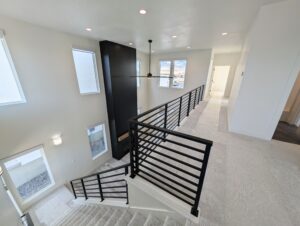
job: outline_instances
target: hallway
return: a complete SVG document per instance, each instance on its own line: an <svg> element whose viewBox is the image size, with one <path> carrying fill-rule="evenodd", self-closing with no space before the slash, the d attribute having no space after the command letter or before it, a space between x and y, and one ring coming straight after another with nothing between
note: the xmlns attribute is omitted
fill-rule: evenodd
<svg viewBox="0 0 300 226"><path fill-rule="evenodd" d="M212 140L214 144L211 152L200 205L200 214L202 218L202 223L206 225L288 225L300 225L300 146L273 140L269 141L260 140L255 138L229 133L227 129L227 122L226 107L227 101L220 98L212 98L207 102L202 102L181 125L179 131L207 139Z"/></svg>

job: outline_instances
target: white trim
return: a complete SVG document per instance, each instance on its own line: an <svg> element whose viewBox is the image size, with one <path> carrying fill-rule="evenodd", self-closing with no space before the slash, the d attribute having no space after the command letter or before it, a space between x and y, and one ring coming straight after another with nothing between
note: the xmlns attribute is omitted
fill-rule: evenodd
<svg viewBox="0 0 300 226"><path fill-rule="evenodd" d="M104 122L100 122L88 127L87 130L88 130L97 126L102 125L103 127L103 135L105 143L105 150L98 154L94 156L93 157L92 152L91 148L92 148L90 144L89 135L88 135L88 139L90 148L90 152L91 154L92 160L94 160L106 153L108 150L107 138L106 133L106 123ZM88 133L88 131L86 132Z"/></svg>
<svg viewBox="0 0 300 226"><path fill-rule="evenodd" d="M9 157L1 160L1 165L3 166L2 168L4 169L5 175L9 182L9 184L13 189L15 195L17 195L22 204L25 204L31 201L55 185L55 182L47 159L45 153L44 147L43 145L39 145L37 146L36 146ZM49 185L27 198L26 199L22 198L17 189L14 183L11 178L9 173L5 166L5 162L21 156L34 151L38 150L39 150L42 156L44 164L45 164L50 180L51 183Z"/></svg>
<svg viewBox="0 0 300 226"><path fill-rule="evenodd" d="M22 100L13 102L0 103L0 107L3 106L17 104L26 103L26 99L21 85L19 80L17 72L12 58L7 43L5 39L5 35L3 30L0 30L0 41L2 46L3 46L5 54L10 65L15 81L18 88L18 89L21 99Z"/></svg>
<svg viewBox="0 0 300 226"><path fill-rule="evenodd" d="M168 76L173 76L173 78L170 78L169 81L169 85L168 87L164 86L160 86L160 79L162 78L159 78L158 84L159 88L163 88L180 89L184 89L186 80L187 69L188 65L188 59L185 57L180 58L176 57L177 58L163 58L159 59L159 77L160 75L160 68L161 70L160 62L163 61L169 61L171 62L170 71L170 75ZM185 60L186 62L186 64L184 76L184 80L183 87L175 87L173 86L174 76L174 61L179 61L181 60Z"/></svg>
<svg viewBox="0 0 300 226"><path fill-rule="evenodd" d="M100 91L100 86L98 70L97 65L96 52L91 50L87 50L76 48L72 48L72 54L75 70L77 82L78 87L80 95L86 95L99 94L101 90ZM95 72L95 76L97 91L95 92L87 92L83 93L80 91L80 87L78 79L78 77L76 69L76 64L74 58L73 51L84 52L84 53L88 53L92 54L94 70Z"/></svg>

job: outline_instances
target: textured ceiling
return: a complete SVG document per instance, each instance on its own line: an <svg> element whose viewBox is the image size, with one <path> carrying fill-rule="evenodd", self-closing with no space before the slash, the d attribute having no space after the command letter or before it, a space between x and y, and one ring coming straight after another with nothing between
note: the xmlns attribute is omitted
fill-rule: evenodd
<svg viewBox="0 0 300 226"><path fill-rule="evenodd" d="M278 0L166 0L21 0L0 0L0 14L5 15L35 24L41 25L70 33L88 37L98 40L109 40L125 44L132 42L136 48L143 51L147 51L147 40L150 38L154 40L153 47L156 52L165 51L173 51L183 49L190 45L192 49L204 49L213 48L219 52L236 51L240 50L243 39L251 23L254 19L260 7L264 4L278 2ZM147 10L147 15L140 15L138 11L143 8ZM92 27L92 32L85 31L85 27ZM221 36L222 32L228 32L228 36ZM170 36L177 35L175 39Z"/></svg>

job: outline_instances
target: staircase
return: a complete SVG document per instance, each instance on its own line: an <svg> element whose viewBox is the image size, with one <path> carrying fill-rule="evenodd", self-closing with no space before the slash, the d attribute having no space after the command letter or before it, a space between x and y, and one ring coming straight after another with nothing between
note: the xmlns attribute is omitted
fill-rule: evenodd
<svg viewBox="0 0 300 226"><path fill-rule="evenodd" d="M197 224L202 221L199 216L199 203L210 153L213 142L187 134L176 131L184 119L189 116L191 112L202 99L205 86L201 86L174 100L143 113L130 120L130 128L129 132L131 141L130 161L120 165L116 162L109 163L93 174L72 180L71 185L75 199L81 199L88 200L73 208L60 222L52 225L127 225L131 226L152 225L193 225L192 221ZM169 213L150 211L154 199L156 204ZM107 206L107 200L118 200L123 206ZM97 204L88 203L90 199L97 199ZM129 196L129 185L132 189ZM178 215L170 214L176 211ZM123 205L126 201L126 209Z"/></svg>
<svg viewBox="0 0 300 226"><path fill-rule="evenodd" d="M129 208L127 207L120 207L97 204L82 204L78 205L75 205L72 210L61 219L57 222L50 226L190 226L195 225L181 217L174 215L174 213L146 210Z"/></svg>

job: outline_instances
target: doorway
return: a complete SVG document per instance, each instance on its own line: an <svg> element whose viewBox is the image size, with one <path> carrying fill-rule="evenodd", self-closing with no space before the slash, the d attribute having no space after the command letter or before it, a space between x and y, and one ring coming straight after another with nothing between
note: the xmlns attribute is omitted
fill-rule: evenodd
<svg viewBox="0 0 300 226"><path fill-rule="evenodd" d="M211 96L224 96L225 91L228 77L230 69L230 66L215 66L214 69L213 75L211 89L211 93L210 91Z"/></svg>
<svg viewBox="0 0 300 226"><path fill-rule="evenodd" d="M273 136L273 139L291 143L298 144L300 145L300 71L292 89L284 109L279 122Z"/></svg>

